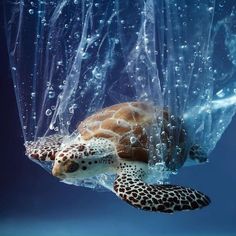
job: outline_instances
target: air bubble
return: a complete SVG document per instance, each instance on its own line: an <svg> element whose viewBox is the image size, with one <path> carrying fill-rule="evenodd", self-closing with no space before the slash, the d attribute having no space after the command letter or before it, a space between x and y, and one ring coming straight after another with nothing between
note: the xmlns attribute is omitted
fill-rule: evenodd
<svg viewBox="0 0 236 236"><path fill-rule="evenodd" d="M59 66L63 65L63 61L61 60L57 62L58 67Z"/></svg>
<svg viewBox="0 0 236 236"><path fill-rule="evenodd" d="M85 52L82 52L82 57L83 59L87 59L89 56L89 54Z"/></svg>
<svg viewBox="0 0 236 236"><path fill-rule="evenodd" d="M226 95L225 94L222 88L221 90L220 90L216 93L217 97L222 98Z"/></svg>
<svg viewBox="0 0 236 236"><path fill-rule="evenodd" d="M162 136L165 136L166 134L165 130L164 132L163 130L161 133Z"/></svg>
<svg viewBox="0 0 236 236"><path fill-rule="evenodd" d="M47 117L48 116L51 116L52 114L52 110L51 109L47 109L45 113Z"/></svg>
<svg viewBox="0 0 236 236"><path fill-rule="evenodd" d="M62 90L64 86L63 85L59 85L58 87L61 91Z"/></svg>
<svg viewBox="0 0 236 236"><path fill-rule="evenodd" d="M214 8L213 7L209 7L208 10L209 12L213 12L214 10Z"/></svg>
<svg viewBox="0 0 236 236"><path fill-rule="evenodd" d="M145 59L145 56L144 55L140 55L140 59L143 60Z"/></svg>
<svg viewBox="0 0 236 236"><path fill-rule="evenodd" d="M69 113L73 114L74 112L74 111L73 107L70 107L69 109Z"/></svg>
<svg viewBox="0 0 236 236"><path fill-rule="evenodd" d="M48 92L48 96L50 99L55 97L55 91L51 90Z"/></svg>
<svg viewBox="0 0 236 236"><path fill-rule="evenodd" d="M31 95L32 98L36 96L36 93L34 92L32 92Z"/></svg>
<svg viewBox="0 0 236 236"><path fill-rule="evenodd" d="M34 10L33 9L29 9L29 11L28 11L30 15L33 15L34 14Z"/></svg>
<svg viewBox="0 0 236 236"><path fill-rule="evenodd" d="M102 78L102 74L98 67L95 67L92 72L92 74L93 74L95 78L100 79Z"/></svg>
<svg viewBox="0 0 236 236"><path fill-rule="evenodd" d="M115 44L118 44L119 43L119 39L115 38L114 40Z"/></svg>
<svg viewBox="0 0 236 236"><path fill-rule="evenodd" d="M69 106L69 113L74 114L74 110L78 107L77 104L73 104L70 108Z"/></svg>
<svg viewBox="0 0 236 236"><path fill-rule="evenodd" d="M74 37L78 39L80 37L80 33L79 32L75 32L74 35Z"/></svg>
<svg viewBox="0 0 236 236"><path fill-rule="evenodd" d="M136 137L132 136L130 138L130 143L133 144L137 141Z"/></svg>
<svg viewBox="0 0 236 236"><path fill-rule="evenodd" d="M186 49L187 47L187 45L181 45L180 48L182 49Z"/></svg>
<svg viewBox="0 0 236 236"><path fill-rule="evenodd" d="M176 72L180 71L180 67L179 66L175 66L175 68L174 68Z"/></svg>
<svg viewBox="0 0 236 236"><path fill-rule="evenodd" d="M50 124L49 127L50 130L54 130L54 125L52 124Z"/></svg>

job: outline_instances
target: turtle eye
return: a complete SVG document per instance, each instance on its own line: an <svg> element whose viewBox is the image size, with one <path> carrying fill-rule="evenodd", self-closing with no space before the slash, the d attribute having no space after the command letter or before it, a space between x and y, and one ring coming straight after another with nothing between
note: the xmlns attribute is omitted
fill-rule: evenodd
<svg viewBox="0 0 236 236"><path fill-rule="evenodd" d="M73 161L67 160L69 161L66 161L64 165L64 169L66 173L70 173L74 172L79 169L79 164Z"/></svg>

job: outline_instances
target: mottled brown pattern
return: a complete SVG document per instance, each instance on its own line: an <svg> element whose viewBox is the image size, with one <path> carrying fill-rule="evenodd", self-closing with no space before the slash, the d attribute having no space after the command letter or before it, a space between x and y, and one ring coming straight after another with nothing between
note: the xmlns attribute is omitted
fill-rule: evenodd
<svg viewBox="0 0 236 236"><path fill-rule="evenodd" d="M118 134L122 135L127 132L131 130L131 129L130 125L125 126L120 123L122 122L118 122L117 119L109 118L111 119L107 119L102 122L101 127L103 129L111 130L112 131Z"/></svg>
<svg viewBox="0 0 236 236"><path fill-rule="evenodd" d="M99 129L100 127L102 122L100 121L92 121L94 122L90 122L86 124L86 128L93 132L95 130Z"/></svg>
<svg viewBox="0 0 236 236"><path fill-rule="evenodd" d="M105 138L110 139L115 141L120 137L116 134L111 132L108 131L110 130L100 130L102 129L98 130L95 132L94 133L94 137L101 138Z"/></svg>
<svg viewBox="0 0 236 236"><path fill-rule="evenodd" d="M84 140L88 140L92 138L94 135L94 133L88 129L87 130L86 126L83 127L82 125L79 130L80 133Z"/></svg>
<svg viewBox="0 0 236 236"><path fill-rule="evenodd" d="M143 111L146 112L150 113L153 112L154 112L154 107L149 104L150 103L138 102L131 102L131 104L130 102L131 106L138 108Z"/></svg>
<svg viewBox="0 0 236 236"><path fill-rule="evenodd" d="M144 111L139 112L141 111L137 109L134 109L132 112L133 117L136 123L139 124L145 122L149 120L149 117L146 116L147 112L142 112Z"/></svg>
<svg viewBox="0 0 236 236"><path fill-rule="evenodd" d="M126 120L130 122L130 123L134 123L135 121L133 115L133 111L131 110L129 106L126 106L120 109L114 114L114 118L116 118Z"/></svg>
<svg viewBox="0 0 236 236"><path fill-rule="evenodd" d="M125 135L120 138L119 143L121 145L131 146L130 145L130 133L129 133Z"/></svg>
<svg viewBox="0 0 236 236"><path fill-rule="evenodd" d="M91 139L93 137L102 138L106 138L111 140L115 142L117 146L117 152L120 158L145 162L148 162L147 141L147 134L143 132L143 127L147 126L152 122L154 115L154 109L152 105L147 103L135 102L130 103L125 103L119 104L106 108L84 120L79 126L78 129L80 133L85 140ZM131 144L130 139L133 135L136 139L136 143Z"/></svg>
<svg viewBox="0 0 236 236"><path fill-rule="evenodd" d="M108 118L112 117L115 112L116 111L112 111L104 109L100 111L100 112L90 116L86 119L86 123L87 122L102 121Z"/></svg>
<svg viewBox="0 0 236 236"><path fill-rule="evenodd" d="M163 116L163 126L162 130L166 132L161 137L163 143L168 143L168 153L166 157L166 163L171 162L172 158L172 151L176 148L176 144L184 143L185 139L185 134L181 128L179 128L175 131L170 131L168 124L179 126L180 121L175 118L175 120L171 120L169 113L165 110L161 110L149 103L141 102L133 102L129 103L122 103L108 107L85 119L78 127L79 132L86 141L94 137L111 139L116 145L118 154L120 158L145 162L148 162L148 136L144 128L149 128L153 123L158 123L158 117L162 119ZM168 142L170 135L175 136L177 134L181 135L175 139L178 141ZM131 137L135 137L136 141L133 143L129 142ZM184 152L180 155L184 157ZM182 163L185 160L181 160Z"/></svg>
<svg viewBox="0 0 236 236"><path fill-rule="evenodd" d="M109 112L110 111L113 110L111 111L116 111L120 109L121 108L128 106L129 106L130 103L126 102L127 103L121 103L113 105L107 108L109 108ZM106 107L105 110L107 109Z"/></svg>
<svg viewBox="0 0 236 236"><path fill-rule="evenodd" d="M117 147L117 152L120 158L129 159L132 155L132 147L129 145L125 145L117 144L116 149Z"/></svg>
<svg viewBox="0 0 236 236"><path fill-rule="evenodd" d="M137 138L137 142L133 145L136 146L137 146L138 143L138 147L139 146L147 147L147 141L148 143L147 136L146 132L145 132L143 127L140 125L136 125L135 127L134 125L133 133L136 138Z"/></svg>
<svg viewBox="0 0 236 236"><path fill-rule="evenodd" d="M147 164L148 160L148 153L147 149L146 149L142 147L133 147L132 150L132 159L130 159L135 161L137 160L142 162L146 162Z"/></svg>

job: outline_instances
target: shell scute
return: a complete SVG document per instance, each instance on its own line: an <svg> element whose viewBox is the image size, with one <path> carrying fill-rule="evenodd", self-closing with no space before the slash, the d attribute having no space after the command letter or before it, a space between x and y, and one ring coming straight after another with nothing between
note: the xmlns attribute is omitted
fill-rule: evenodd
<svg viewBox="0 0 236 236"><path fill-rule="evenodd" d="M103 138L111 140L115 145L118 156L121 158L136 161L148 162L148 156L149 140L148 135L152 128L152 124L156 124L160 118L163 124L161 129L163 130L161 137L163 143L168 143L171 134L174 138L175 133L184 136L178 131L170 131L168 125L171 121L171 126L179 126L177 121L173 121L170 119L170 115L167 111L154 106L152 104L144 102L132 102L128 103L120 103L106 108L87 118L79 125L78 130L84 140L88 140L94 138ZM171 160L176 143L172 142L168 146L168 151L166 161ZM181 137L177 139L182 142L185 137Z"/></svg>
<svg viewBox="0 0 236 236"><path fill-rule="evenodd" d="M133 112L130 107L125 107L120 109L114 114L114 118L121 119L128 121L132 123L135 123L136 122L134 116L133 117Z"/></svg>
<svg viewBox="0 0 236 236"><path fill-rule="evenodd" d="M116 141L118 139L118 135L110 131L106 130L104 130L100 129L96 131L92 137L98 138L102 138L109 139L113 141Z"/></svg>
<svg viewBox="0 0 236 236"><path fill-rule="evenodd" d="M115 112L115 111L110 110L106 109L101 110L100 112L96 113L95 114L90 116L87 118L86 118L84 122L89 123L101 121L103 121L113 116Z"/></svg>
<svg viewBox="0 0 236 236"><path fill-rule="evenodd" d="M120 121L112 118L108 119L107 119L102 122L101 127L103 129L110 130L118 134L123 134L130 131L131 129L131 127L125 122L117 122Z"/></svg>

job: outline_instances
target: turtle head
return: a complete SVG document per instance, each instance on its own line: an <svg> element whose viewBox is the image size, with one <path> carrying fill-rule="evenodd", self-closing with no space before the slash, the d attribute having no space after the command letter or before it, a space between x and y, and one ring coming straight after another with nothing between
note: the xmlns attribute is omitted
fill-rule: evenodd
<svg viewBox="0 0 236 236"><path fill-rule="evenodd" d="M52 173L54 176L64 180L79 179L83 179L91 177L96 175L102 173L107 170L108 166L112 165L113 161L111 160L115 155L115 150L113 144L109 140L101 139L93 139L88 141L82 140L76 140L67 145L63 146L60 151L56 153L55 160L52 171Z"/></svg>
<svg viewBox="0 0 236 236"><path fill-rule="evenodd" d="M57 153L55 157L55 160L52 171L53 176L57 177L61 179L76 178L82 177L82 171L83 169L83 173L88 167L88 165L91 165L91 162L89 161L95 153L95 152L92 147L91 147L85 143L78 143L76 144L71 144L66 146Z"/></svg>
<svg viewBox="0 0 236 236"><path fill-rule="evenodd" d="M25 154L32 160L37 162L44 161L50 161L50 162L54 161L55 157L55 155L58 151L61 145L61 144L63 137L60 135L59 135L55 134L57 135L52 135L38 138L36 141L27 141L25 144L26 152Z"/></svg>

